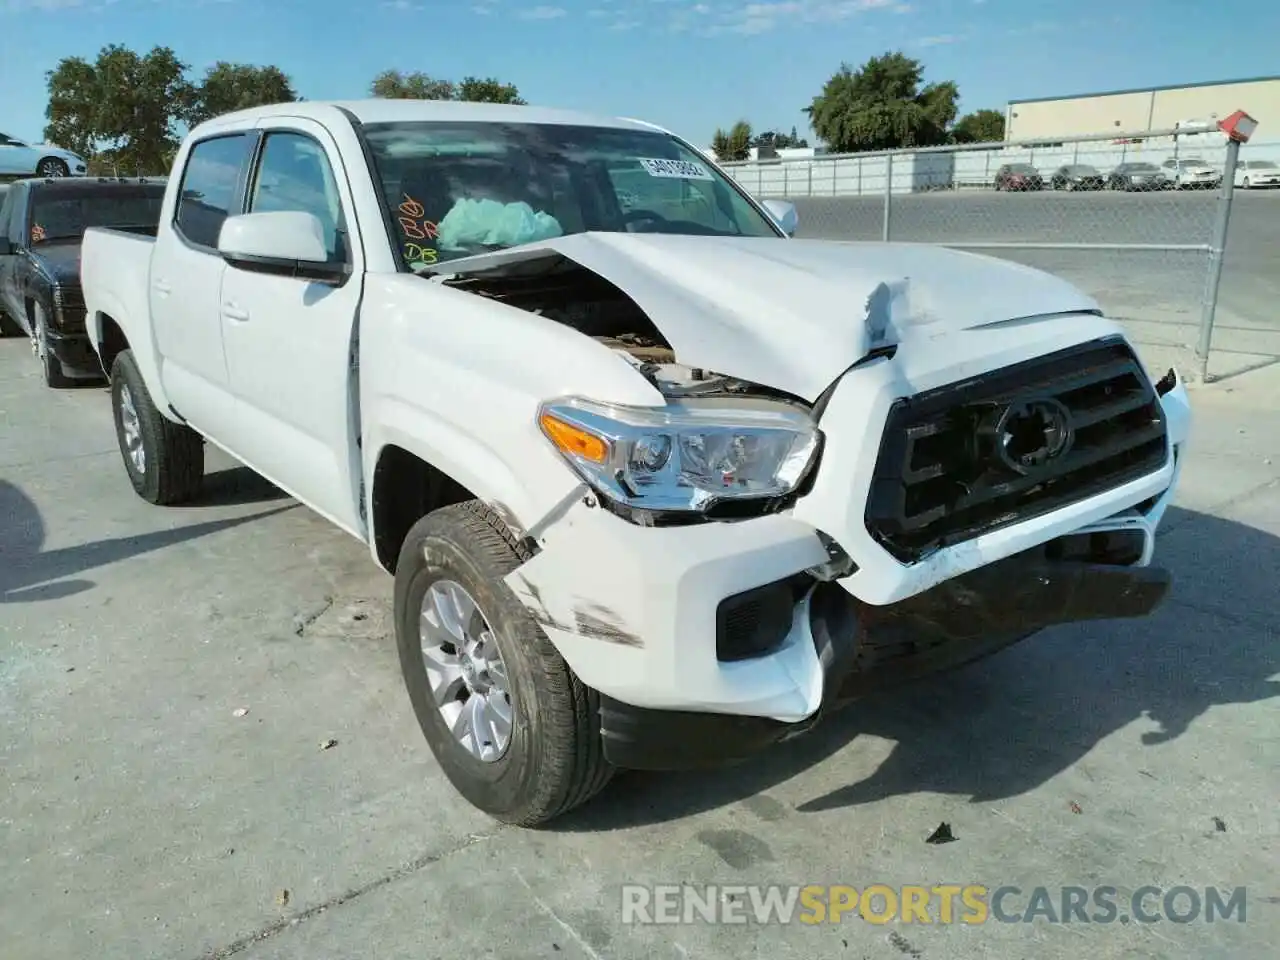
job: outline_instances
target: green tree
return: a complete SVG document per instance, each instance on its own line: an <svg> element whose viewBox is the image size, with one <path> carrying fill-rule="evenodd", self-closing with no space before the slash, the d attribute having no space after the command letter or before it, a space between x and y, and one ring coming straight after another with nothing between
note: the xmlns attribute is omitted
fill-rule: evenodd
<svg viewBox="0 0 1280 960"><path fill-rule="evenodd" d="M1005 115L999 111L991 109L980 109L961 117L952 129L952 139L958 143L989 143L1002 141L1005 136Z"/></svg>
<svg viewBox="0 0 1280 960"><path fill-rule="evenodd" d="M716 130L712 140L712 148L718 161L723 162L749 160L752 143L752 132L750 124L744 120L740 120L732 126L728 132L721 129Z"/></svg>
<svg viewBox="0 0 1280 960"><path fill-rule="evenodd" d="M836 153L936 145L946 141L949 127L956 117L959 92L955 83L948 81L921 86L924 71L921 63L896 51L870 59L856 71L845 64L826 82L822 91L805 110L817 135Z"/></svg>
<svg viewBox="0 0 1280 960"><path fill-rule="evenodd" d="M153 174L167 172L166 162L178 145L176 127L192 99L192 89L185 77L187 66L167 47L155 47L143 56L119 44L103 47L92 64L81 58L65 58L46 74L49 94L44 138L85 154L87 160L97 157L123 172Z"/></svg>
<svg viewBox="0 0 1280 960"><path fill-rule="evenodd" d="M256 106L278 103L293 102L298 99L289 77L275 66L258 66L220 61L207 70L201 85L192 89L191 100L185 111L188 123L193 125L223 114Z"/></svg>
<svg viewBox="0 0 1280 960"><path fill-rule="evenodd" d="M525 105L526 101L521 98L516 85L501 83L494 78L477 78L469 76L463 79L456 89L456 100L518 105Z"/></svg>
<svg viewBox="0 0 1280 960"><path fill-rule="evenodd" d="M403 73L395 70L387 70L377 75L371 85L371 96L388 99L411 99L486 102L519 105L525 104L514 84L502 83L495 78L480 78L468 76L459 83L453 81L434 78L422 72Z"/></svg>
<svg viewBox="0 0 1280 960"><path fill-rule="evenodd" d="M98 131L97 108L101 96L96 67L80 57L68 57L60 61L56 68L46 74L49 97L45 115L48 121L43 133L44 140L70 150L87 159L97 153Z"/></svg>
<svg viewBox="0 0 1280 960"><path fill-rule="evenodd" d="M405 74L396 70L388 70L376 75L371 86L372 97L393 99L454 100L456 93L456 85L451 81L435 79L422 72L416 72Z"/></svg>
<svg viewBox="0 0 1280 960"><path fill-rule="evenodd" d="M773 131L766 131L754 136L751 142L751 146L759 148L767 148L771 147L775 149L801 148L808 147L808 142L798 136L796 128L792 126L790 134L786 134Z"/></svg>

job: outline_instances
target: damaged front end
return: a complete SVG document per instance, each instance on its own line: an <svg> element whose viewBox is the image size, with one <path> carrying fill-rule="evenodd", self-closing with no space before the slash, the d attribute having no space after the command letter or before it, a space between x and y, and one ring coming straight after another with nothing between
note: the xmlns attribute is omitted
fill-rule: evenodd
<svg viewBox="0 0 1280 960"><path fill-rule="evenodd" d="M574 396L548 399L539 410L538 426L572 468L602 496L600 505L639 526L690 524L771 514L790 506L802 492L817 460L822 438L806 402L780 390L685 363L642 308L610 281L567 258L549 255L503 267L445 278L444 284L565 325L611 350L661 395L666 404L654 408L619 406Z"/></svg>
<svg viewBox="0 0 1280 960"><path fill-rule="evenodd" d="M913 302L909 283L869 283L863 314L831 342L844 372L826 381L815 358L823 343L799 343L770 367L760 353L720 372L696 364L734 351L711 349L667 313L691 306L659 284L641 283L621 260L602 273L553 248L483 256L440 268L436 281L567 326L613 350L666 401L651 408L611 406L576 397L548 399L538 413L538 428L582 480L582 493L535 532L539 552L506 579L578 676L599 692L606 754L617 766L672 769L723 763L808 729L827 708L888 686L976 660L1055 624L1147 616L1170 587L1168 574L1150 566L1156 530L1176 483L1189 415L1184 390L1174 377L1153 386L1115 326L1086 308L948 330L932 301ZM750 380L734 373L768 368L772 373Z"/></svg>

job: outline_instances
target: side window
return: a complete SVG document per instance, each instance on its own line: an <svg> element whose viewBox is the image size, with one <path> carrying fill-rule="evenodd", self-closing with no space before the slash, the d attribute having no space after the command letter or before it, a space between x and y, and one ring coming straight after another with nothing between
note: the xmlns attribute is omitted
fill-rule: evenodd
<svg viewBox="0 0 1280 960"><path fill-rule="evenodd" d="M175 223L182 235L193 244L215 248L222 224L231 212L238 212L238 188L241 172L252 142L248 134L237 134L206 140L196 144L190 153L183 175Z"/></svg>
<svg viewBox="0 0 1280 960"><path fill-rule="evenodd" d="M251 195L249 212L274 212L293 211L313 214L321 221L330 258L338 260L347 259L343 240L345 233L340 199L331 165L321 145L309 136L290 132L275 132L267 135Z"/></svg>
<svg viewBox="0 0 1280 960"><path fill-rule="evenodd" d="M0 231L7 235L11 242L18 246L24 247L28 245L24 227L26 187L21 185L12 185L5 195L4 205L7 210L7 217L0 216Z"/></svg>

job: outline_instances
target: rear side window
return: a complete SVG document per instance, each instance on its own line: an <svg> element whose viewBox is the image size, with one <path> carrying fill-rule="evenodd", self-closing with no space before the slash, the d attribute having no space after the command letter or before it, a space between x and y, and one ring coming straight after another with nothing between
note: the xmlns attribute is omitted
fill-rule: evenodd
<svg viewBox="0 0 1280 960"><path fill-rule="evenodd" d="M203 141L195 145L190 154L183 175L175 223L182 235L193 244L215 248L222 224L230 213L239 211L242 173L253 142L247 134L236 134Z"/></svg>

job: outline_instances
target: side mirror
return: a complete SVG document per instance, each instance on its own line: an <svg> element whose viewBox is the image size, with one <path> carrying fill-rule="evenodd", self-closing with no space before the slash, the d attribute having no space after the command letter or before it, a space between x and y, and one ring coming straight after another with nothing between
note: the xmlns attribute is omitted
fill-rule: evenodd
<svg viewBox="0 0 1280 960"><path fill-rule="evenodd" d="M351 271L348 264L330 259L323 225L314 214L297 211L279 211L243 214L229 217L224 221L219 234L218 251L229 265L243 270L336 284L344 283Z"/></svg>
<svg viewBox="0 0 1280 960"><path fill-rule="evenodd" d="M779 225L787 236L793 237L798 227L798 213L793 203L784 200L770 199L763 201L763 206Z"/></svg>

